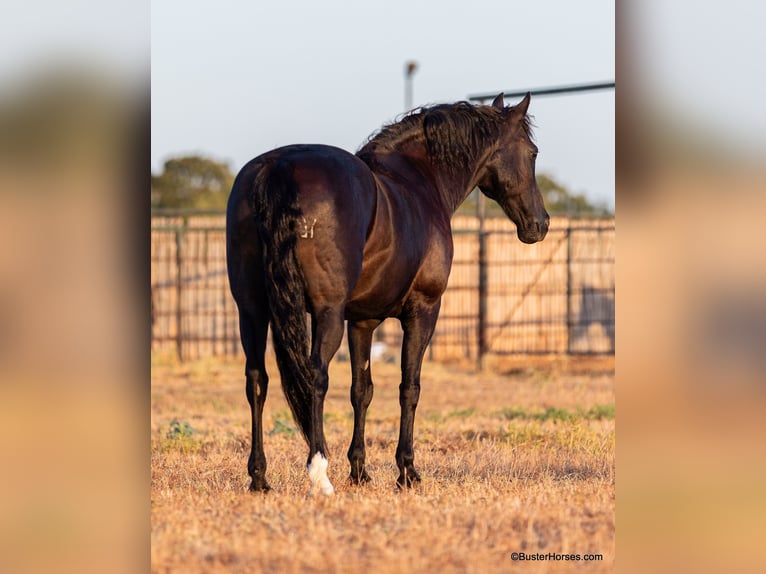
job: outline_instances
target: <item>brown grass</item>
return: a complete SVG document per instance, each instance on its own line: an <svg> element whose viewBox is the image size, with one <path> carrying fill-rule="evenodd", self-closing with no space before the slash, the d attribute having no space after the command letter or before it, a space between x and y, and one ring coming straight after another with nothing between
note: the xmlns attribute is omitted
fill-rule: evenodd
<svg viewBox="0 0 766 574"><path fill-rule="evenodd" d="M239 362L203 361L180 366L154 357L152 393L152 569L156 572L390 572L433 571L460 572L612 570L614 557L614 460L613 375L607 371L592 376L574 371L512 370L510 374L476 373L426 363L415 434L416 464L424 481L414 491L399 493L394 485L397 474L394 459L398 429L398 367L387 364L374 364L375 394L367 421L367 468L374 481L362 488L347 485L348 465L345 455L352 431L348 364L333 363L326 407L325 431L331 453L329 475L337 491L333 497L307 498L306 447L296 431L280 389L276 367L271 364L271 388L264 415L268 479L274 491L266 495L248 493L249 413L244 394L243 366ZM512 562L512 552L603 553L602 562Z"/></svg>

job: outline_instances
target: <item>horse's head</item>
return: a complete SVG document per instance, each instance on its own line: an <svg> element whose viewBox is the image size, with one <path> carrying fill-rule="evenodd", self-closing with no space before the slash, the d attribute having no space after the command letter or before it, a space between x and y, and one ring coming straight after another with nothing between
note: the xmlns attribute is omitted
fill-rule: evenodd
<svg viewBox="0 0 766 574"><path fill-rule="evenodd" d="M535 179L535 164L538 148L531 140L528 120L526 115L530 100L530 94L528 93L516 107L504 108L503 94L497 95L492 105L502 112L504 119L497 144L490 153L479 175L478 186L485 195L498 203L509 218L516 224L518 238L525 243L534 243L543 239L546 235L549 224L549 216L544 206L543 199Z"/></svg>

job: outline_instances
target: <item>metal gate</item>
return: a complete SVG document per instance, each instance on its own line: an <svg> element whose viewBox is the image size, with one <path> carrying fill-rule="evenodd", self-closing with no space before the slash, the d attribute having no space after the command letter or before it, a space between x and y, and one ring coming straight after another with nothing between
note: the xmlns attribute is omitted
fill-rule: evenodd
<svg viewBox="0 0 766 574"><path fill-rule="evenodd" d="M553 219L547 238L539 244L525 245L516 240L514 224L503 218L487 219L481 232L474 217L458 217L453 221L455 254L448 288L444 296L441 313L427 356L434 360L466 359L480 361L485 355L614 353L614 221ZM151 250L152 350L174 353L180 360L240 354L237 310L229 291L225 266L225 240L224 217L218 214L153 217ZM401 330L397 320L387 320L378 330L376 339L397 353L401 340Z"/></svg>

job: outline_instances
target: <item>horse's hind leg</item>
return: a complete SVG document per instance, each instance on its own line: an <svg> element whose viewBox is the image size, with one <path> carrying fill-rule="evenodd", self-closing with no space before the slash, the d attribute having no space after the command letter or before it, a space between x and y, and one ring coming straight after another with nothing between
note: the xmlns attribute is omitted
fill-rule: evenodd
<svg viewBox="0 0 766 574"><path fill-rule="evenodd" d="M316 489L325 494L332 494L334 489L327 476L327 449L323 429L323 420L324 400L329 386L328 369L329 363L339 347L342 339L344 318L342 309L327 308L316 312L312 317L312 341L311 360L314 372L313 397L311 415L311 431L309 439L309 454L307 464L307 468L311 484L310 494Z"/></svg>
<svg viewBox="0 0 766 574"><path fill-rule="evenodd" d="M264 305L259 313L240 310L240 332L243 349L246 355L246 393L251 411L252 426L251 431L252 437L251 450L248 462L248 471L251 479L250 491L269 491L270 487L265 478L267 464L263 447L263 434L262 415L268 387L268 379L264 359L266 346L268 326L268 320L263 316L267 311Z"/></svg>
<svg viewBox="0 0 766 574"><path fill-rule="evenodd" d="M368 482L370 478L365 469L365 425L366 413L373 396L373 386L370 368L370 353L373 333L375 328L381 323L378 319L369 321L355 322L349 321L348 328L348 337L352 374L352 380L350 396L354 412L354 427L352 440L348 452L348 458L351 466L350 479L352 483L357 484Z"/></svg>

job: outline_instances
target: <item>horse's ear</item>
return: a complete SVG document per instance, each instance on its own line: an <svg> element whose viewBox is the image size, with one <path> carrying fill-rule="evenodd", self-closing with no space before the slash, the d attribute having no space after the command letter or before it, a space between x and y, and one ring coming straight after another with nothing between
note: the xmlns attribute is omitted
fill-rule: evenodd
<svg viewBox="0 0 766 574"><path fill-rule="evenodd" d="M522 116L526 115L529 105L531 98L531 92L528 91L522 100L517 105L513 107L514 112L519 115Z"/></svg>
<svg viewBox="0 0 766 574"><path fill-rule="evenodd" d="M504 108L504 95L502 91L498 96L496 96L492 103L492 106L502 111Z"/></svg>

